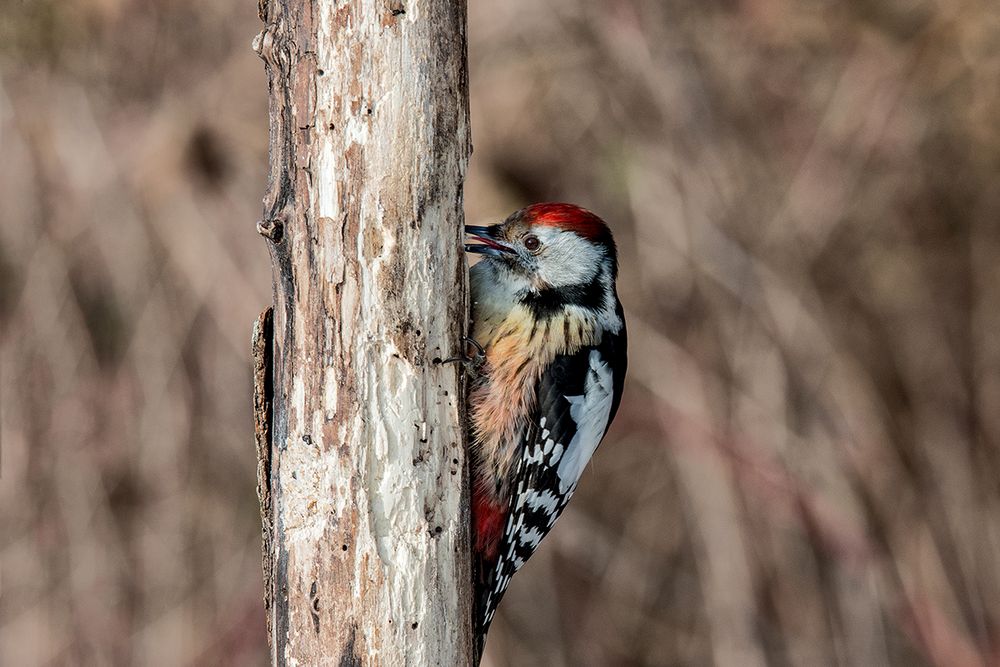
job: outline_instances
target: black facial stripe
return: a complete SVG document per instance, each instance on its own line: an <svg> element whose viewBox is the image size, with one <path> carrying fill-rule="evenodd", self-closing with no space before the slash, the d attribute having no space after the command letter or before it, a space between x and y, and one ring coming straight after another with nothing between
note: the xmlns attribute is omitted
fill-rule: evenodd
<svg viewBox="0 0 1000 667"><path fill-rule="evenodd" d="M522 303L530 308L537 319L551 318L566 306L575 305L594 310L602 310L606 304L607 294L599 273L590 283L582 283L556 288L545 289L538 292L528 292L519 298Z"/></svg>

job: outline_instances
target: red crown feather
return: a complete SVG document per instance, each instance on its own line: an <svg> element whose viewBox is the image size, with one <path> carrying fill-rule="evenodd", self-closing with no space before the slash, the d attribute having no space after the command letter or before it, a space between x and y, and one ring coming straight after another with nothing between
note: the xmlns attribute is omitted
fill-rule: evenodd
<svg viewBox="0 0 1000 667"><path fill-rule="evenodd" d="M575 205L563 203L540 203L527 206L521 213L522 220L529 224L556 227L574 232L579 235L592 241L606 243L612 239L608 226L597 215L585 209Z"/></svg>

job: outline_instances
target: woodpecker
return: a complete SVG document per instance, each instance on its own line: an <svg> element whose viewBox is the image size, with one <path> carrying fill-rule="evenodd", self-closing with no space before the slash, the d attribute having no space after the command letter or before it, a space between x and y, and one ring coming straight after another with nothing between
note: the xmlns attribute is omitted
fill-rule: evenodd
<svg viewBox="0 0 1000 667"><path fill-rule="evenodd" d="M475 605L476 660L480 658L490 623L514 573L529 559L563 510L577 486L586 465L605 434L619 406L627 366L625 317L616 292L617 250L609 228L597 215L572 204L547 203L530 205L495 226L467 226L465 231L480 242L467 244L466 251L483 256L470 270L472 335L485 357L472 367L469 391Z"/></svg>

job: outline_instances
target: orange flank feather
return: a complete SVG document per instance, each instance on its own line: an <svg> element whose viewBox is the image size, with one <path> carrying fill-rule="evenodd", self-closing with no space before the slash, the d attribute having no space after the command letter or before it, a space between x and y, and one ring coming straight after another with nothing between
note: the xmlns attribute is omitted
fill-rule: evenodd
<svg viewBox="0 0 1000 667"><path fill-rule="evenodd" d="M470 397L474 442L487 469L497 471L496 478L511 479L510 470L514 462L521 434L526 426L524 419L532 413L535 405L537 384L542 373L558 355L575 353L580 347L595 343L596 322L591 317L575 314L563 314L542 322L533 319L525 307L517 306L504 313L482 313L475 320L473 336L486 350L486 367L483 374L489 380L472 390Z"/></svg>

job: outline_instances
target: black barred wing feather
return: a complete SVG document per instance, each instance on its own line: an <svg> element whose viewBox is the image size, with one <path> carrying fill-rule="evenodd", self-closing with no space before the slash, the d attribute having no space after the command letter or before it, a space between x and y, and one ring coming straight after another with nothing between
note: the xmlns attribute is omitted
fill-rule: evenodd
<svg viewBox="0 0 1000 667"><path fill-rule="evenodd" d="M584 348L575 354L558 357L542 377L538 388L536 413L524 436L511 488L510 504L496 562L489 576L485 577L477 614L477 636L481 647L496 609L514 574L530 557L558 518L575 490L583 471L604 435L618 407L626 370L624 330L620 336L606 335L600 345Z"/></svg>

